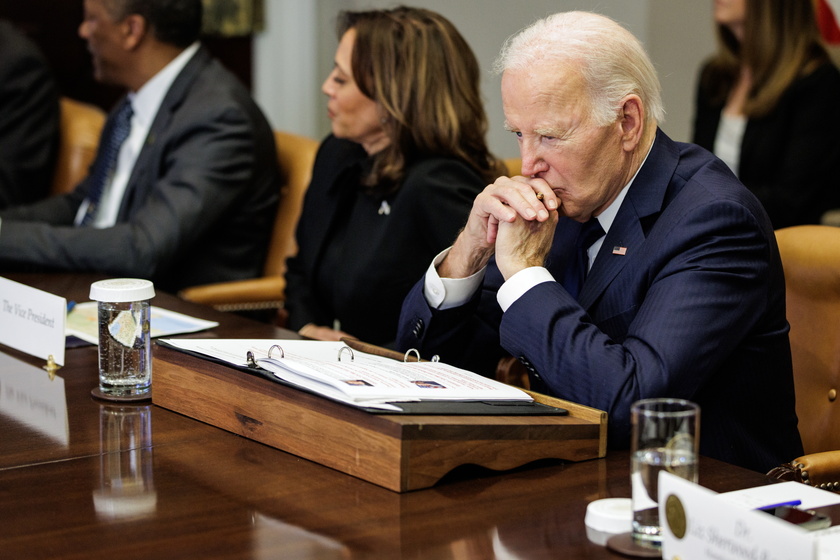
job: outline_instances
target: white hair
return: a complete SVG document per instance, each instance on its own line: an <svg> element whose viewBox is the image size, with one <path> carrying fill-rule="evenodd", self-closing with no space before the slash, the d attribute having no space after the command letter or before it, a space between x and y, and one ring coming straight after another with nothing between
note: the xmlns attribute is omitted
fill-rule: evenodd
<svg viewBox="0 0 840 560"><path fill-rule="evenodd" d="M507 70L528 68L538 63L555 61L559 64L570 64L582 75L588 91L594 121L603 127L615 121L621 100L628 94L637 94L645 108L645 122L658 123L664 120L665 112L661 98L661 86L652 63L640 41L621 25L605 16L588 12L573 11L555 14L539 20L509 38L505 43L494 65L494 70L500 74Z"/></svg>

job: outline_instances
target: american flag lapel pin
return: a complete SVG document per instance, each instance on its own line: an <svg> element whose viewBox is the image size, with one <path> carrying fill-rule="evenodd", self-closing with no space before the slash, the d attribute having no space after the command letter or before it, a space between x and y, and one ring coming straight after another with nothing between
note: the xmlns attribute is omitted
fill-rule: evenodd
<svg viewBox="0 0 840 560"><path fill-rule="evenodd" d="M614 246L612 250L612 254L624 256L627 252L627 248L622 246Z"/></svg>

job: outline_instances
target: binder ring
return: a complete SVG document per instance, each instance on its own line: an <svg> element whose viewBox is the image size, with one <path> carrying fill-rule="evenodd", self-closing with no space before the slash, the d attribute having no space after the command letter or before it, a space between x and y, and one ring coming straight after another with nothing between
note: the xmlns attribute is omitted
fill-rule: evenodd
<svg viewBox="0 0 840 560"><path fill-rule="evenodd" d="M268 353L268 358L272 358L272 352L275 348L279 350L280 352L280 358L284 358L285 354L283 348L279 345L275 344L270 347Z"/></svg>
<svg viewBox="0 0 840 560"><path fill-rule="evenodd" d="M347 346L343 346L345 347L341 347L338 351L338 361L341 362L342 353L346 350L350 353L351 362L354 361L354 354L353 350L349 347Z"/></svg>
<svg viewBox="0 0 840 560"><path fill-rule="evenodd" d="M440 356L436 354L434 355L433 355L430 361L434 363L439 362L440 362Z"/></svg>
<svg viewBox="0 0 840 560"><path fill-rule="evenodd" d="M416 356L416 361L420 361L421 360L420 355L418 350L414 348L410 348L412 349L407 350L404 355L404 362L409 362L409 358L412 354Z"/></svg>
<svg viewBox="0 0 840 560"><path fill-rule="evenodd" d="M248 366L252 368L254 368L258 367L253 353L250 349L246 353L246 361Z"/></svg>

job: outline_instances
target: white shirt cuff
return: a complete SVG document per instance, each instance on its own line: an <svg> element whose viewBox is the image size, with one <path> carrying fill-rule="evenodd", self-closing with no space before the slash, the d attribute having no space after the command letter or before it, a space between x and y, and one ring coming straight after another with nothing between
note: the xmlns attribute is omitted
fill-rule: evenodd
<svg viewBox="0 0 840 560"><path fill-rule="evenodd" d="M438 254L433 260L425 275L424 286L424 295L431 308L442 310L452 308L465 304L480 287L484 276L485 268L466 278L441 278L437 271L437 267L449 253L451 246Z"/></svg>
<svg viewBox="0 0 840 560"><path fill-rule="evenodd" d="M497 300L503 312L507 310L512 304L529 290L538 284L545 282L554 282L556 281L549 271L543 267L529 267L518 272L505 281L497 292Z"/></svg>

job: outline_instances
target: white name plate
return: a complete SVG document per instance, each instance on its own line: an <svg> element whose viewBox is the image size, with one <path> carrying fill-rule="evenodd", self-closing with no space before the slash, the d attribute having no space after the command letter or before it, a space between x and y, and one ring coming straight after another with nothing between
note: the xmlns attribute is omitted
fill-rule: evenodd
<svg viewBox="0 0 840 560"><path fill-rule="evenodd" d="M56 365L64 365L65 349L65 328L67 305L64 298L0 277L0 343L37 357L47 360L51 355Z"/></svg>
<svg viewBox="0 0 840 560"><path fill-rule="evenodd" d="M838 557L828 552L835 545L837 536L834 530L810 531L769 514L734 503L723 494L719 494L666 472L661 472L659 477L660 517L662 528L662 558L666 560L684 559L699 560L824 560ZM799 485L805 490L816 490L803 485Z"/></svg>

